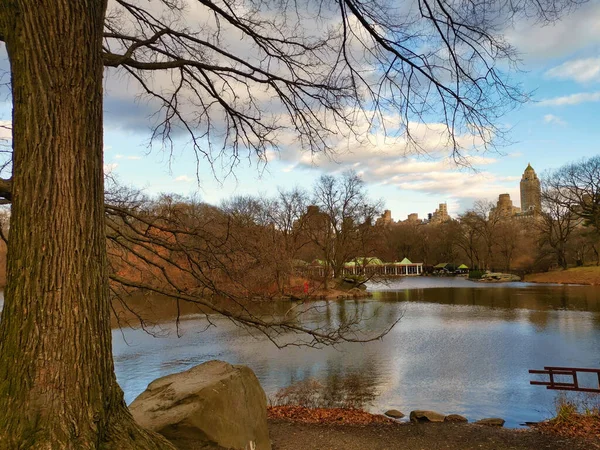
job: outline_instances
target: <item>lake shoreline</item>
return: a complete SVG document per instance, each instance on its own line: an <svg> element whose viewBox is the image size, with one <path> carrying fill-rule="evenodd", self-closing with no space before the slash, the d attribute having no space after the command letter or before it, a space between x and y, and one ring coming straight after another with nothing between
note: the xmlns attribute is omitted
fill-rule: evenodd
<svg viewBox="0 0 600 450"><path fill-rule="evenodd" d="M566 360L578 367L597 367L597 346L600 341L600 288L587 286L565 286L519 283L478 283L462 278L411 277L380 283L370 280L366 288L374 295L371 299L288 301L252 301L247 305L253 315L271 320L302 315L301 324L326 329L344 321L359 323L365 333L375 334L390 327L398 318L403 318L384 338L367 344L344 342L334 348L312 349L293 345L280 349L261 334L246 330L224 318L191 305L181 304L181 319L178 323L173 300L143 296L128 304L147 316L146 329L155 321L159 326L150 329L162 338L158 339L138 327L112 331L117 378L129 403L156 378L187 369L202 362L215 359L250 366L269 396L297 382L314 379L321 385L323 394L336 401L350 395L365 400L374 414L394 407L404 411L417 408L461 414L468 418L501 417L507 419L506 428L518 428L520 423L542 421L554 412L554 393L530 385L529 369L542 368L546 365L565 365ZM281 336L280 343L299 341L305 337L289 333ZM493 382L494 389L481 389L482 384ZM231 304L227 302L219 307L230 308ZM571 338L576 331L577 340Z"/></svg>
<svg viewBox="0 0 600 450"><path fill-rule="evenodd" d="M524 429L516 429L486 426L472 422L468 423L447 422L439 423L423 423L401 422L382 415L369 413L358 409L285 407L268 407L268 421L270 433L274 448L281 450L300 448L357 450L365 448L388 448L390 440L402 443L402 447L408 450L428 448L437 448L442 441L448 448L472 449L470 448L499 450L516 448L579 449L600 448L600 440L593 434L566 435L556 432L551 428L535 427Z"/></svg>
<svg viewBox="0 0 600 450"><path fill-rule="evenodd" d="M581 450L600 449L600 440L592 436L566 436L533 428L523 429L514 429L486 426L473 423L424 423L398 422L381 415L370 414L359 410L348 410L340 416L336 408L327 421L321 418L328 410L320 408L301 408L314 413L318 420L306 420L308 417L274 417L270 412L267 420L270 440L274 450L295 450L299 448L306 450L354 450L395 448L401 446L405 450L416 450L440 448L451 448L465 450L502 450L517 449ZM195 450L206 449L205 445L190 440L172 441L178 450Z"/></svg>
<svg viewBox="0 0 600 450"><path fill-rule="evenodd" d="M355 289L347 290L332 289L322 290L304 295L285 295L273 298L277 300L306 301L327 300L358 299L369 298L373 296L372 292L366 290L354 288Z"/></svg>

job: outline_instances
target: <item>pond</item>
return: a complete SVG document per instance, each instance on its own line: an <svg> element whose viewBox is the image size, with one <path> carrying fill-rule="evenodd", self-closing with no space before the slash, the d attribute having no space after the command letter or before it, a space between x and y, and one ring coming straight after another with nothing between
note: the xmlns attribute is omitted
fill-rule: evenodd
<svg viewBox="0 0 600 450"><path fill-rule="evenodd" d="M279 349L263 336L252 336L245 330L220 317L209 316L214 326L207 328L207 320L198 314L187 316L180 324L178 338L174 322L167 320L154 330L161 337L154 337L140 329L126 328L113 330L113 349L118 380L129 404L155 378L184 370L208 360L216 359L251 366L270 398L280 389L302 380L316 379L334 394L349 385L366 400L365 409L378 413L394 407L406 413L414 409L432 409L444 413L461 413L471 420L495 416L505 418L509 427L517 427L526 421L539 421L552 415L556 393L530 384L528 370L545 366L600 367L600 288L591 286L538 285L525 283L481 284L458 278L434 278L420 277L403 279L368 287L374 293L371 299L322 302L313 303L316 309L306 316L306 324L334 324L358 314L364 319L361 324L366 330L379 331L391 325L400 316L400 321L382 340L368 343L346 343L321 349L290 347ZM290 303L278 302L272 309L276 315L290 308ZM168 317L167 308L159 308L159 316Z"/></svg>
<svg viewBox="0 0 600 450"><path fill-rule="evenodd" d="M552 416L555 393L538 386L530 386L528 370L550 365L586 367L600 367L600 288L588 286L537 285L524 283L481 284L462 279L421 277L403 279L369 287L373 294L373 299L321 302L306 320L318 324L339 322L358 312L364 319L363 326L374 331L385 329L401 316L400 322L381 340L368 343L346 343L322 349L295 347L278 348L262 336L252 336L229 321L218 317L210 317L215 326L208 327L201 315L190 316L179 324L181 337L176 336L173 323L163 323L159 339L137 329L114 330L114 352L117 376L129 403L154 379L212 359L247 365L254 370L268 396L298 381L313 378L334 392L349 382L370 401L364 408L378 413L393 407L407 413L414 409L430 409L445 413L463 414L471 420L487 417L501 417L507 419L507 426L516 427L526 421L537 421Z"/></svg>

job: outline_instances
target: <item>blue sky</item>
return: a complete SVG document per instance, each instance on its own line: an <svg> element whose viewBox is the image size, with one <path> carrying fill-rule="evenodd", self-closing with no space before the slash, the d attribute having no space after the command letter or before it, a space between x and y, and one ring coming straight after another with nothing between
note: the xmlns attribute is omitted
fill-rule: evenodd
<svg viewBox="0 0 600 450"><path fill-rule="evenodd" d="M473 170L457 168L443 159L412 156L399 158L392 166L357 147L352 154L339 154L335 162L318 156L313 162L299 151L272 155L266 167L253 159L242 159L231 176L225 177L217 169L217 181L206 163L202 163L197 174L195 157L183 140L176 140L173 155L156 148L149 152L150 123L146 104L134 101L127 81L108 73L106 85L107 97L105 108L105 169L118 177L121 182L141 188L150 194L172 192L186 195L193 194L210 203L217 203L231 195L251 194L270 195L276 192L277 186L289 187L298 186L309 188L322 173L338 173L351 168L362 174L372 197L381 198L396 220L405 218L408 213L417 212L421 218L432 212L440 202L447 202L451 214L456 215L472 205L476 199L496 199L499 193L509 192L515 204L519 205L518 184L522 173L529 161L539 174L568 162L600 153L600 21L600 1L594 1L584 5L555 24L544 26L521 21L506 33L507 38L520 52L522 72L512 75L528 91L534 91L534 100L502 118L502 124L511 129L509 136L512 144L478 156L473 162ZM9 105L5 103L1 110L3 119L10 118Z"/></svg>
<svg viewBox="0 0 600 450"><path fill-rule="evenodd" d="M278 186L296 186L309 187L323 173L336 173L351 168L363 173L372 197L382 198L395 219L402 219L412 212L418 212L421 218L436 208L438 203L446 201L452 214L463 211L479 198L494 199L500 193L509 192L515 204L519 204L518 183L524 169L529 161L539 174L573 160L600 153L600 125L598 118L600 111L600 4L592 1L553 25L542 26L520 21L506 35L521 54L521 72L513 75L529 91L534 91L533 101L504 117L502 122L511 129L509 137L512 144L481 156L481 164L474 164L474 170L456 168L442 160L423 157L407 157L395 173L378 174L378 167L361 160L360 150L355 150L353 155L341 155L336 158L340 163L317 158L315 166L300 163L285 153L271 159L265 168L255 160L242 159L233 176L217 181L205 165L200 169L198 186L195 159L182 143L177 143L172 157L158 150L147 153L148 133L124 130L107 116L105 161L122 181L146 189L149 193L174 192L185 194L198 193L206 202L217 203L226 196L242 194L272 195Z"/></svg>

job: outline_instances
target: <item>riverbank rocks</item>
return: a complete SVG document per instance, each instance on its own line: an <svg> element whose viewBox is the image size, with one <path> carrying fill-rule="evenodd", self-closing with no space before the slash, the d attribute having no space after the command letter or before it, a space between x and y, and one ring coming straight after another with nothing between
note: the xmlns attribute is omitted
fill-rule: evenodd
<svg viewBox="0 0 600 450"><path fill-rule="evenodd" d="M486 418L476 421L475 424L493 427L503 427L505 422L506 421L500 418Z"/></svg>
<svg viewBox="0 0 600 450"><path fill-rule="evenodd" d="M385 412L385 414L386 416L397 419L400 419L405 417L405 414L395 409L392 409Z"/></svg>
<svg viewBox="0 0 600 450"><path fill-rule="evenodd" d="M444 422L445 415L433 411L423 410L415 410L410 413L410 421L414 423Z"/></svg>
<svg viewBox="0 0 600 450"><path fill-rule="evenodd" d="M449 423L467 423L468 421L469 420L465 417L457 414L449 414L451 415L447 415L444 419L444 422Z"/></svg>
<svg viewBox="0 0 600 450"><path fill-rule="evenodd" d="M227 449L244 450L271 450L271 445L267 425L266 396L253 371L247 367L238 365L234 366L221 361L210 361L180 373L160 378L149 384L147 389L129 406L134 418L141 426L164 435L167 439L178 442L190 442L216 444Z"/></svg>
<svg viewBox="0 0 600 450"><path fill-rule="evenodd" d="M519 276L511 274L491 272L483 274L479 281L484 282L518 282L522 280Z"/></svg>

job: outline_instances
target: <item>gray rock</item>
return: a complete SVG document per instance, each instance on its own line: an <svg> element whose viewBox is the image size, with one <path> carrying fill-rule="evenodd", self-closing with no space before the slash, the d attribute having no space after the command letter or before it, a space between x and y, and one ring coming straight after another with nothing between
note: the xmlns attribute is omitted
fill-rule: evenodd
<svg viewBox="0 0 600 450"><path fill-rule="evenodd" d="M517 275L501 273L491 272L493 273L486 273L481 277L480 281L487 282L516 282L521 281L521 278Z"/></svg>
<svg viewBox="0 0 600 450"><path fill-rule="evenodd" d="M405 414L395 409L392 409L385 412L385 414L386 416L398 419L405 417Z"/></svg>
<svg viewBox="0 0 600 450"><path fill-rule="evenodd" d="M415 423L440 422L444 422L445 416L442 414L433 411L423 410L415 410L410 413L410 421Z"/></svg>
<svg viewBox="0 0 600 450"><path fill-rule="evenodd" d="M444 422L461 423L467 423L468 419L465 417L461 415L455 414L450 414L445 417Z"/></svg>
<svg viewBox="0 0 600 450"><path fill-rule="evenodd" d="M494 427L503 427L505 420L500 418L487 418L476 421L475 424Z"/></svg>
<svg viewBox="0 0 600 450"><path fill-rule="evenodd" d="M255 375L248 367L231 365L221 361L210 361L180 373L160 378L150 383L148 387L130 406L130 410L137 422L143 427L164 435L167 439L180 442L185 441L218 445L229 449L242 450L270 450L271 446L267 425L266 396Z"/></svg>

